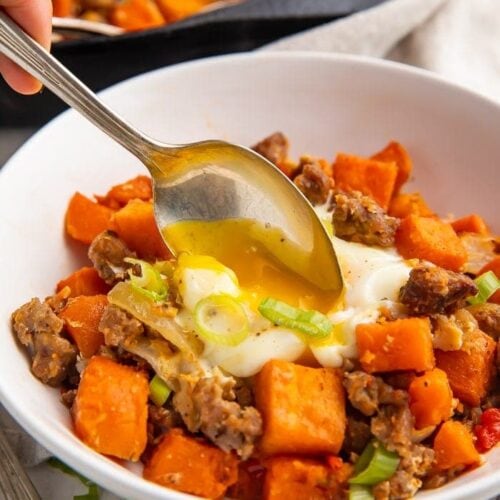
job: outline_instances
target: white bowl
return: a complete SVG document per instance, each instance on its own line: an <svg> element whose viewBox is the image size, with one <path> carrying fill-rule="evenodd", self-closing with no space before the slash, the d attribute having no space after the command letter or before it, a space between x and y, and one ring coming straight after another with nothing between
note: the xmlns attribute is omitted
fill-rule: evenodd
<svg viewBox="0 0 500 500"><path fill-rule="evenodd" d="M276 130L283 130L290 138L294 156L305 152L332 158L338 150L366 155L380 149L389 139L397 139L408 148L416 167L410 189L420 189L432 207L442 214L450 212L460 215L476 212L485 216L495 230L500 231L498 215L498 166L500 162L500 106L425 72L400 65L353 57L292 53L262 53L209 59L167 68L132 79L103 93L103 100L142 130L166 142L181 143L210 138L220 138L248 145ZM158 486L137 476L138 466L129 470L87 448L72 434L69 413L59 401L58 392L40 383L31 375L27 359L11 335L9 317L12 310L32 297L50 295L57 281L85 261L85 251L63 237L63 217L67 202L76 189L86 194L104 193L109 186L145 170L125 151L71 110L46 126L17 153L0 173L0 391L1 401L26 430L62 460L106 488L129 499L177 499L190 497ZM487 455L487 464L439 489L422 493L419 498L437 499L486 498L500 492L500 448Z"/></svg>

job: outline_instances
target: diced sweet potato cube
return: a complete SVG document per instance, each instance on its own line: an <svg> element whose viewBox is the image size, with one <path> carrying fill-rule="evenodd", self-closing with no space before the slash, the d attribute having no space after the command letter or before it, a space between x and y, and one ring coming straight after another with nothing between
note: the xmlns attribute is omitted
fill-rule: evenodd
<svg viewBox="0 0 500 500"><path fill-rule="evenodd" d="M105 196L96 196L98 202L111 208L118 209L126 205L131 199L139 199L144 201L148 201L152 199L152 183L151 178L143 175L140 175L123 183L112 187Z"/></svg>
<svg viewBox="0 0 500 500"><path fill-rule="evenodd" d="M74 16L77 10L77 3L73 0L52 0L53 16L58 17L65 17Z"/></svg>
<svg viewBox="0 0 500 500"><path fill-rule="evenodd" d="M268 500L303 499L318 500L336 498L329 487L331 472L327 466L316 460L292 457L274 457L265 462L267 470L264 483L264 490L263 499Z"/></svg>
<svg viewBox="0 0 500 500"><path fill-rule="evenodd" d="M403 219L409 215L415 215L425 217L433 217L434 214L422 197L420 193L416 192L414 193L399 193L391 200L388 212L391 216Z"/></svg>
<svg viewBox="0 0 500 500"><path fill-rule="evenodd" d="M425 427L437 425L451 416L453 405L453 396L446 373L438 368L434 369L414 378L409 385L410 407L411 412L415 418L415 425L417 429L421 429Z"/></svg>
<svg viewBox="0 0 500 500"><path fill-rule="evenodd" d="M464 425L457 421L449 420L442 425L437 434L434 441L435 461L437 470L445 470L460 466L466 466L479 464L480 460L480 456L474 445L472 435Z"/></svg>
<svg viewBox="0 0 500 500"><path fill-rule="evenodd" d="M335 185L337 189L345 191L359 191L375 200L384 210L388 209L389 203L392 197L398 170L395 162L383 162L348 154L339 153L336 158L334 163L333 170Z"/></svg>
<svg viewBox="0 0 500 500"><path fill-rule="evenodd" d="M479 406L481 401L486 395L491 383L494 370L494 361L496 349L496 344L494 340L480 330L465 333L463 344L461 350L447 351L436 350L436 363L439 368L446 372L454 396L469 405L474 407Z"/></svg>
<svg viewBox="0 0 500 500"><path fill-rule="evenodd" d="M110 19L111 23L128 31L133 31L156 27L165 24L165 19L154 0L123 0L115 5L110 14Z"/></svg>
<svg viewBox="0 0 500 500"><path fill-rule="evenodd" d="M98 328L100 320L104 311L108 304L107 295L101 295L85 296L81 296L70 299L64 309L59 313L59 317L65 322L66 329L76 344L83 357L89 358L97 352L100 346L104 344L104 337Z"/></svg>
<svg viewBox="0 0 500 500"><path fill-rule="evenodd" d="M56 292L60 291L67 286L71 289L70 297L76 297L82 295L86 295L90 296L95 295L106 294L110 288L99 276L95 268L91 267L83 267L57 283Z"/></svg>
<svg viewBox="0 0 500 500"><path fill-rule="evenodd" d="M388 372L402 370L424 371L433 369L435 363L432 344L431 327L429 318L407 318L394 321L370 324L359 324L356 329L356 336L359 359L364 370L369 373L378 372Z"/></svg>
<svg viewBox="0 0 500 500"><path fill-rule="evenodd" d="M155 0L159 7L167 22L174 22L195 14L205 7L216 0L181 0L183 1L175 0Z"/></svg>
<svg viewBox="0 0 500 500"><path fill-rule="evenodd" d="M331 368L311 368L280 360L268 361L256 378L255 390L257 407L263 416L264 432L260 446L263 453L269 455L290 453L315 455L324 453L335 454L340 450L344 437L346 423L344 390L342 386L342 377L339 371Z"/></svg>
<svg viewBox="0 0 500 500"><path fill-rule="evenodd" d="M137 461L144 450L147 442L147 403L149 392L149 383L146 375L130 367L122 365L106 357L93 356L83 372L75 400L73 414L75 433L81 440L96 451L100 453L128 460Z"/></svg>
<svg viewBox="0 0 500 500"><path fill-rule="evenodd" d="M489 230L484 220L478 214L472 214L467 216L457 219L451 223L452 226L456 233L467 232L475 233L485 235L489 234Z"/></svg>
<svg viewBox="0 0 500 500"><path fill-rule="evenodd" d="M409 259L416 258L426 260L446 269L457 271L462 267L467 260L467 253L460 240L450 224L443 222L440 219L410 215L402 220L400 225L396 233L396 246L398 251L404 258Z"/></svg>
<svg viewBox="0 0 500 500"><path fill-rule="evenodd" d="M371 158L378 161L387 162L394 162L396 165L398 170L394 188L394 193L398 193L403 184L409 179L412 169L412 161L406 149L399 143L395 141L391 141L385 148L372 156Z"/></svg>
<svg viewBox="0 0 500 500"><path fill-rule="evenodd" d="M146 463L143 474L144 478L164 486L187 493L213 499L222 497L229 486L236 483L238 475L238 461L234 455L225 452L213 446L200 441L193 437L187 437L180 429L174 429L168 432L154 450L150 460Z"/></svg>
<svg viewBox="0 0 500 500"><path fill-rule="evenodd" d="M114 212L113 210L97 203L77 192L71 199L68 206L66 214L65 224L68 235L76 240L89 245L97 235L109 228L109 225Z"/></svg>
<svg viewBox="0 0 500 500"><path fill-rule="evenodd" d="M111 227L131 250L135 251L141 258L150 259L167 259L170 255L166 246L156 225L152 203L136 199L130 201L127 205L115 213L110 224Z"/></svg>

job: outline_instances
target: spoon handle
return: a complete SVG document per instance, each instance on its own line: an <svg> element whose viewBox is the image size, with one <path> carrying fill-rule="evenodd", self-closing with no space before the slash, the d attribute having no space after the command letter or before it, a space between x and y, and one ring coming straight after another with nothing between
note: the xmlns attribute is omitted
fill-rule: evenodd
<svg viewBox="0 0 500 500"><path fill-rule="evenodd" d="M102 103L93 92L56 59L27 34L4 12L0 8L0 52L5 55L41 82L65 102L78 111L94 124L144 162L147 163L148 151L156 145L152 140L134 128Z"/></svg>

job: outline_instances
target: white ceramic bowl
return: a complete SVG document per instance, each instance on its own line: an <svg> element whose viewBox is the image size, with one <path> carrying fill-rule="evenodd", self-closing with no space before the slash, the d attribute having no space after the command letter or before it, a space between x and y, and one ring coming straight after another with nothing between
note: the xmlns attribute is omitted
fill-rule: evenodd
<svg viewBox="0 0 500 500"><path fill-rule="evenodd" d="M367 155L381 148L389 139L397 139L408 148L416 167L410 188L421 189L431 206L442 214L453 212L459 215L477 212L484 215L495 230L499 231L498 202L500 151L500 106L425 72L395 64L352 57L309 54L260 54L208 59L164 69L127 81L103 93L104 100L138 127L165 142L181 143L210 138L220 138L248 145L278 129L290 136L293 156L306 152L331 158L338 150ZM51 294L57 281L85 261L84 250L63 237L63 215L69 198L76 189L87 194L104 193L109 186L144 170L135 159L71 110L50 123L19 151L0 173L0 400L27 431L62 460L111 491L130 499L177 499L190 497L155 485L137 477L138 468L127 469L85 447L72 433L68 410L58 401L58 392L40 383L31 375L26 357L13 339L8 318L13 310L32 297ZM500 448L489 454L487 464L438 490L422 493L421 498L436 499L485 498L500 493Z"/></svg>

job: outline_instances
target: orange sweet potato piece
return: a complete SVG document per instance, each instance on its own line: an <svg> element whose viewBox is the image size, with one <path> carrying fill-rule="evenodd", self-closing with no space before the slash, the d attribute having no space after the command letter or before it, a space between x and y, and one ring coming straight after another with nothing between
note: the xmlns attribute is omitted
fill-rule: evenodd
<svg viewBox="0 0 500 500"><path fill-rule="evenodd" d="M467 253L462 243L450 224L444 222L438 219L413 215L409 215L403 219L396 233L395 241L398 252L406 259L416 258L426 260L446 269L457 271L464 265L467 260Z"/></svg>
<svg viewBox="0 0 500 500"><path fill-rule="evenodd" d="M327 488L331 474L331 472L327 466L316 460L292 457L274 457L266 461L266 465L267 471L265 476L263 496L264 500L303 499L326 500L338 497L332 496L332 492Z"/></svg>
<svg viewBox="0 0 500 500"><path fill-rule="evenodd" d="M413 167L412 165L412 161L406 149L399 143L395 141L391 141L385 148L372 156L371 159L383 162L394 162L397 167L397 175L394 187L394 193L398 193L403 184L407 181L410 176Z"/></svg>
<svg viewBox="0 0 500 500"><path fill-rule="evenodd" d="M53 12L53 17L66 17L73 16L76 11L76 4L74 0L52 0Z"/></svg>
<svg viewBox="0 0 500 500"><path fill-rule="evenodd" d="M155 0L159 7L167 22L174 22L195 14L205 7L216 0Z"/></svg>
<svg viewBox="0 0 500 500"><path fill-rule="evenodd" d="M141 258L149 259L153 258L166 259L170 256L169 252L160 234L155 221L152 203L135 199L130 201L127 205L115 213L110 224L111 229L113 229L129 248L138 253Z"/></svg>
<svg viewBox="0 0 500 500"><path fill-rule="evenodd" d="M478 275L481 275L489 271L493 271L500 280L500 254L487 264L479 271ZM496 292L490 297L488 301L493 303L500 304L500 289Z"/></svg>
<svg viewBox="0 0 500 500"><path fill-rule="evenodd" d="M464 403L474 407L478 406L487 393L494 373L494 361L496 349L496 342L489 336L478 329L471 332L465 332L464 341L461 349L452 351L435 350L437 367L446 372L454 396Z"/></svg>
<svg viewBox="0 0 500 500"><path fill-rule="evenodd" d="M416 192L414 193L400 193L393 197L390 203L388 212L391 216L403 219L404 218L409 215L415 215L425 217L432 217L435 215L428 206L420 193Z"/></svg>
<svg viewBox="0 0 500 500"><path fill-rule="evenodd" d="M485 235L489 234L489 230L483 218L476 214L472 214L455 220L451 224L456 233L467 232L475 233Z"/></svg>
<svg viewBox="0 0 500 500"><path fill-rule="evenodd" d="M378 372L388 372L402 370L424 371L433 369L435 363L432 344L431 325L428 318L407 318L382 323L360 324L356 327L356 338L360 361L363 369L369 373Z"/></svg>
<svg viewBox="0 0 500 500"><path fill-rule="evenodd" d="M472 435L462 423L456 421L448 420L440 428L434 440L435 461L437 470L445 470L460 466L466 466L479 464L480 460L480 456L474 445Z"/></svg>
<svg viewBox="0 0 500 500"><path fill-rule="evenodd" d="M82 295L77 297L70 299L64 309L59 313L59 317L64 321L67 331L76 344L83 357L89 358L97 352L100 346L104 344L104 339L103 334L97 329L103 313L108 304L107 295L96 295L88 296Z"/></svg>
<svg viewBox="0 0 500 500"><path fill-rule="evenodd" d="M394 191L395 182L397 177L398 169L395 162L383 162L348 154L339 153L336 158L334 163L333 170L335 185L337 189L345 191L358 191L374 199L383 209L387 210Z"/></svg>
<svg viewBox="0 0 500 500"><path fill-rule="evenodd" d="M113 186L105 196L95 196L99 203L114 209L118 209L126 205L131 199L140 199L144 201L148 201L152 199L152 183L151 178L143 175L138 176L123 183Z"/></svg>
<svg viewBox="0 0 500 500"><path fill-rule="evenodd" d="M416 428L421 429L425 427L437 425L451 416L452 410L453 397L446 373L438 368L426 372L422 375L414 378L409 385L410 407L411 412L415 418Z"/></svg>
<svg viewBox="0 0 500 500"><path fill-rule="evenodd" d="M144 450L147 442L147 403L149 392L149 386L146 374L102 356L94 356L90 360L84 371L78 388L72 413L76 435L91 448L100 453L128 460L137 461Z"/></svg>
<svg viewBox="0 0 500 500"><path fill-rule="evenodd" d="M264 431L260 446L262 452L266 455L287 453L308 454L337 454L343 442L346 423L344 390L342 386L342 377L339 371L329 368L311 368L280 360L270 360L256 377L255 392L257 407L262 415L264 423Z"/></svg>
<svg viewBox="0 0 500 500"><path fill-rule="evenodd" d="M99 276L95 268L91 267L83 267L57 283L56 292L61 291L64 287L68 286L71 291L70 297L76 297L82 295L89 295L87 296L105 294L111 289Z"/></svg>
<svg viewBox="0 0 500 500"><path fill-rule="evenodd" d="M108 228L114 211L109 208L95 202L77 192L70 200L66 213L65 223L67 234L76 240L86 244L90 244L96 236Z"/></svg>
<svg viewBox="0 0 500 500"><path fill-rule="evenodd" d="M115 5L110 15L110 19L111 23L128 31L132 31L156 27L165 24L165 19L154 0L123 0Z"/></svg>
<svg viewBox="0 0 500 500"><path fill-rule="evenodd" d="M170 488L187 493L209 498L218 498L222 496L230 485L236 483L238 475L238 461L234 455L225 452L213 446L186 435L179 429L174 429L168 432L154 450L150 460L146 463L143 473L144 478Z"/></svg>
<svg viewBox="0 0 500 500"><path fill-rule="evenodd" d="M276 165L280 171L284 173L287 177L293 180L298 174L299 172L299 167L297 163L287 158L287 159L284 160L277 163Z"/></svg>

